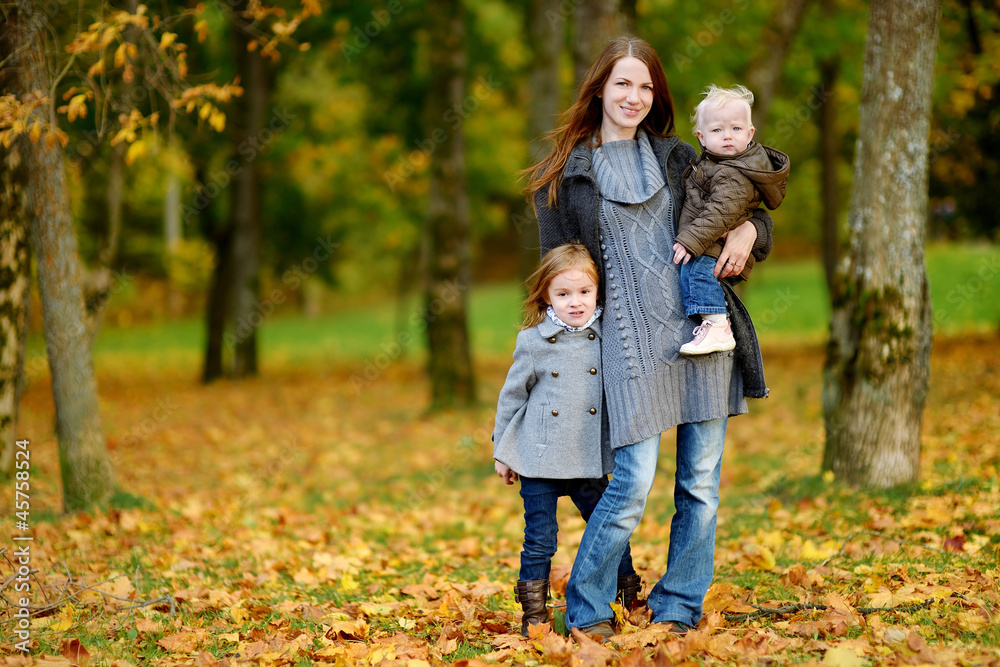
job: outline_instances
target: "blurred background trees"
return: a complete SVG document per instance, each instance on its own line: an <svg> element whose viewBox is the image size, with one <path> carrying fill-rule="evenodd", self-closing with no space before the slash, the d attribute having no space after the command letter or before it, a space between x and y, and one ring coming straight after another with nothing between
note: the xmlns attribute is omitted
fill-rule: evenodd
<svg viewBox="0 0 1000 667"><path fill-rule="evenodd" d="M676 107L678 133L693 142L688 116L707 83L750 85L757 93L756 138L788 153L794 165L787 200L775 213L775 258L821 257L832 281L845 231L859 118L869 6L862 0L708 0L697 4L670 0L364 0L172 3L171 11L126 0L106 3L45 0L33 10L48 27L40 47L50 57L48 105L33 126L9 56L3 60L0 138L5 150L26 151L31 139L58 138L82 268L80 286L90 335L103 326L194 317L204 320L203 381L261 373L259 339L274 316L295 312L312 314L372 300L396 302L398 335L385 352L390 357L429 349L428 373L443 378L433 400L440 405L461 404L474 396L463 308L470 287L525 277L538 252L536 233L518 173L545 150L539 138L570 103L581 71L614 32L630 31L650 41L661 54ZM932 104L927 232L932 239L997 241L1000 220L991 197L998 181L1000 0L946 0L943 5ZM4 228L2 257L22 257L18 233ZM6 159L4 193L17 192L17 175ZM5 354L3 379L16 377L17 355ZM41 328L38 306L27 309L33 331ZM17 203L0 198L2 219ZM9 32L11 13L5 13L0 31Z"/></svg>

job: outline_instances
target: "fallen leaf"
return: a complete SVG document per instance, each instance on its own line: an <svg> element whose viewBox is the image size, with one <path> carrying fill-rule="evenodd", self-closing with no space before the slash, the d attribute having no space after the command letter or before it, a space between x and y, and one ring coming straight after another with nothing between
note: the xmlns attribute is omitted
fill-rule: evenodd
<svg viewBox="0 0 1000 667"><path fill-rule="evenodd" d="M862 667L867 664L865 660L857 655L853 650L846 648L835 647L827 650L821 663L833 667Z"/></svg>
<svg viewBox="0 0 1000 667"><path fill-rule="evenodd" d="M207 632L200 629L194 630L186 630L164 637L157 641L157 645L166 651L172 653L191 653L195 651L201 643L210 637Z"/></svg>
<svg viewBox="0 0 1000 667"><path fill-rule="evenodd" d="M89 665L91 661L91 657L85 646L76 638L71 638L62 640L60 647L60 651L61 655L73 664L82 666Z"/></svg>

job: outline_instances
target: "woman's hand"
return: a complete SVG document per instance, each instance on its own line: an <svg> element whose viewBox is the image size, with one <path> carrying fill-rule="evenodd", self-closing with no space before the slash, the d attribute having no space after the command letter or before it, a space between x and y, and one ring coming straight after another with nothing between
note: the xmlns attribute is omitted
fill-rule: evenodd
<svg viewBox="0 0 1000 667"><path fill-rule="evenodd" d="M499 477L504 480L506 485L513 485L513 483L519 479L517 473L512 470L507 466L499 461L495 461L495 470Z"/></svg>
<svg viewBox="0 0 1000 667"><path fill-rule="evenodd" d="M739 275L743 269L750 254L757 237L757 230L751 221L747 220L744 223L723 235L725 242L713 272L716 277L723 278Z"/></svg>

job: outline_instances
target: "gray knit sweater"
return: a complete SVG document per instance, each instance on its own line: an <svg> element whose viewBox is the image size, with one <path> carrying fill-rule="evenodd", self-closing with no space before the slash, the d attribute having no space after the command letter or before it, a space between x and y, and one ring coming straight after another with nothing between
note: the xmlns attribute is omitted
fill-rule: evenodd
<svg viewBox="0 0 1000 667"><path fill-rule="evenodd" d="M605 280L603 287L605 311L602 333L602 364L612 447L622 447L651 437L682 423L703 421L747 412L740 372L734 364L733 351L694 357L679 356L679 346L690 340L695 323L683 314L679 284L679 266L672 261L676 216L673 200L646 134L640 130L636 140L610 142L593 151L593 170L600 194L599 211L599 237Z"/></svg>

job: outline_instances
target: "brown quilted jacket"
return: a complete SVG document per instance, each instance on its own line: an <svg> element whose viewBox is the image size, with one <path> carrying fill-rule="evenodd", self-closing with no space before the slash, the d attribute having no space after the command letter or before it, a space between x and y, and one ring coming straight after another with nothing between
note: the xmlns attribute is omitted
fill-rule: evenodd
<svg viewBox="0 0 1000 667"><path fill-rule="evenodd" d="M790 165L788 156L780 151L752 141L745 151L735 156L717 155L703 149L700 158L692 163L684 173L684 183L686 196L679 220L676 241L680 243L695 257L705 254L718 258L724 243L723 234L748 220L751 212L762 203L770 209L775 209L784 198ZM747 280L755 261L751 254L739 277Z"/></svg>

